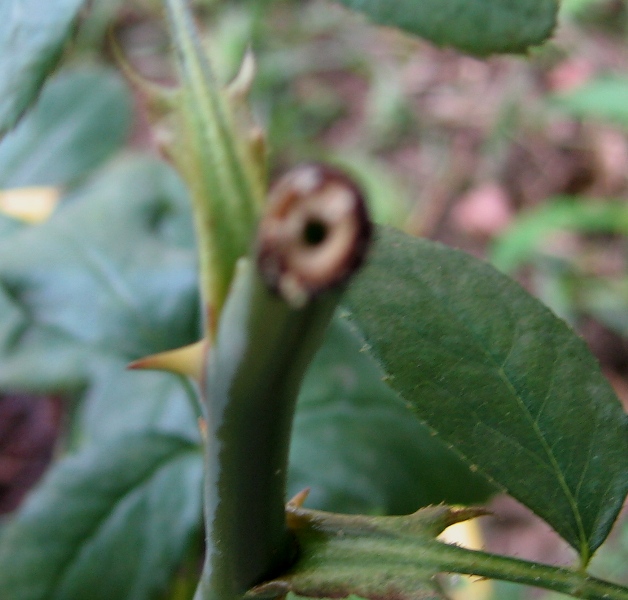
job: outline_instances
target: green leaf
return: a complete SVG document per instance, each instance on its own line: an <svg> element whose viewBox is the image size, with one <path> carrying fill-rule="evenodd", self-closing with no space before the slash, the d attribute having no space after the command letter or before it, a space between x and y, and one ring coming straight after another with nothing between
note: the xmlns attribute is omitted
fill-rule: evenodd
<svg viewBox="0 0 628 600"><path fill-rule="evenodd" d="M556 0L338 0L349 8L363 12L377 24L393 26L423 37L440 46L451 46L468 53L482 56L494 53L515 53L524 52L531 46L541 44L551 35L555 26L559 4Z"/></svg>
<svg viewBox="0 0 628 600"><path fill-rule="evenodd" d="M24 228L24 223L18 220L0 213L0 240L5 239L14 233L18 232L23 226Z"/></svg>
<svg viewBox="0 0 628 600"><path fill-rule="evenodd" d="M36 185L64 185L74 181L107 158L122 146L128 134L132 120L132 101L130 93L122 79L112 70L101 68L62 73L48 82L34 108L0 143L0 187L8 188Z"/></svg>
<svg viewBox="0 0 628 600"><path fill-rule="evenodd" d="M311 365L303 384L298 403L291 446L289 497L307 487L311 489L307 504L317 508L339 512L394 514L406 514L414 511L419 507L443 502L469 504L485 501L493 490L480 475L471 473L468 467L415 419L410 411L382 381L383 373L369 354L361 351L362 343L341 319L336 318L332 323L324 344Z"/></svg>
<svg viewBox="0 0 628 600"><path fill-rule="evenodd" d="M519 217L513 225L496 240L491 251L491 262L499 269L506 272L512 272L525 261L533 257L548 234L560 230L565 230L588 233L615 233L628 236L628 206L623 200L619 201L584 200L566 197L551 199L542 206Z"/></svg>
<svg viewBox="0 0 628 600"><path fill-rule="evenodd" d="M38 226L25 226L0 242L0 384L6 388L51 390L81 389L70 442L81 454L62 462L32 497L39 503L36 518L31 519L28 507L7 530L7 547L0 546L0 586L0 597L44 599L99 598L151 599L171 583L173 572L186 552L190 534L201 527L200 493L202 466L195 416L180 381L171 376L159 373L125 371L125 363L144 354L193 341L198 334L198 308L192 231L186 193L179 179L164 165L151 159L127 157L66 198L48 223ZM94 542L80 538L80 518L101 518L93 510L115 500L120 502L105 515ZM152 480L141 480L147 467L146 460L162 460ZM124 485L125 481L138 489L121 490L118 500L107 483ZM38 540L49 536L63 545L41 544L33 554Z"/></svg>
<svg viewBox="0 0 628 600"><path fill-rule="evenodd" d="M5 388L50 390L81 386L89 379L91 366L99 356L114 356L127 361L195 341L198 331L197 295L192 230L183 187L172 171L158 161L139 158L128 158L107 169L82 189L71 195L49 221L39 226L27 227L0 243L0 302L3 318L0 322L0 386Z"/></svg>
<svg viewBox="0 0 628 600"><path fill-rule="evenodd" d="M584 565L606 537L628 491L628 419L584 342L566 325L518 285L483 262L452 249L391 230L382 230L368 267L355 279L346 300L352 319L388 375L388 384L412 405L417 416L484 473L553 526L580 554Z"/></svg>
<svg viewBox="0 0 628 600"><path fill-rule="evenodd" d="M185 388L179 379L171 374L152 371L128 371L124 360L102 359L94 368L91 384L82 397L76 416L77 442L103 444L123 434L139 433L147 430L177 435L195 442L199 442L199 435L196 415L191 404L192 399L187 396Z"/></svg>
<svg viewBox="0 0 628 600"><path fill-rule="evenodd" d="M571 116L578 118L599 120L622 126L628 126L628 78L616 75L605 75L591 80L573 91L555 95L549 98L550 104Z"/></svg>
<svg viewBox="0 0 628 600"><path fill-rule="evenodd" d="M15 600L122 600L147 600L164 590L200 528L202 507L201 498L202 462L198 446L178 437L148 433L143 435L121 437L111 443L63 460L49 474L42 485L28 499L16 519L7 526L0 543L0 597Z"/></svg>
<svg viewBox="0 0 628 600"><path fill-rule="evenodd" d="M22 114L35 99L48 73L55 67L67 38L71 35L73 23L85 0L4 0L0 6L0 135L15 125Z"/></svg>

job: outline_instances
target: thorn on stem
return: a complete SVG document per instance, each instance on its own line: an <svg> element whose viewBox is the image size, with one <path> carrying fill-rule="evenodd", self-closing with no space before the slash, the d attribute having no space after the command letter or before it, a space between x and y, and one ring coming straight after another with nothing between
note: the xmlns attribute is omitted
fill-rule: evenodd
<svg viewBox="0 0 628 600"><path fill-rule="evenodd" d="M307 487L302 490L295 495L288 501L287 506L295 508L301 508L309 495L311 488Z"/></svg>

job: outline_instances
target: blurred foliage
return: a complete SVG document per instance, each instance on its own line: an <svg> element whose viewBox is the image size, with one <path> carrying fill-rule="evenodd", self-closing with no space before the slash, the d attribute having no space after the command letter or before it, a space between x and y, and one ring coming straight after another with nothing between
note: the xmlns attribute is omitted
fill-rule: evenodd
<svg viewBox="0 0 628 600"><path fill-rule="evenodd" d="M12 127L35 100L47 76L54 68L62 55L64 47L73 30L73 26L79 12L84 4L84 0L5 0L0 7L0 136Z"/></svg>
<svg viewBox="0 0 628 600"><path fill-rule="evenodd" d="M604 121L624 127L628 127L628 77L607 75L594 78L583 85L572 91L555 95L549 99L558 109L573 117L581 119Z"/></svg>
<svg viewBox="0 0 628 600"><path fill-rule="evenodd" d="M0 187L7 188L42 185L65 185L76 182L82 175L88 173L117 151L121 150L128 136L133 117L131 95L120 75L112 70L101 68L85 68L75 71L65 71L48 82L34 107L15 129L8 133L0 145Z"/></svg>
<svg viewBox="0 0 628 600"><path fill-rule="evenodd" d="M535 210L521 215L514 225L508 230L494 244L491 255L491 262L502 271L512 273L522 264L533 260L540 246L552 232L569 231L578 233L617 234L628 237L628 205L622 201L609 201L583 200L575 198L563 198L561 199L548 199L547 203Z"/></svg>
<svg viewBox="0 0 628 600"><path fill-rule="evenodd" d="M185 208L186 195L177 176L157 162L122 150L127 143L145 150L150 145L142 122L142 93L130 90L111 69L111 47L105 33L110 23L130 62L148 76L169 82L173 77L156 2L97 0L82 23L72 49L66 47L67 21L51 29L47 47L66 52L69 64L48 81L35 103L42 77L25 70L31 81L29 96L0 115L0 126L10 126L24 108L34 102L32 111L0 142L0 186L55 185L64 187L62 204L50 222L35 230L0 215L1 294L3 315L0 336L11 359L0 366L0 379L6 388L43 389L50 385L66 393L72 415L65 447L82 452L94 444L111 444L146 427L152 435L178 435L193 445L197 440L194 416L184 387L169 375L124 372L128 359L195 339L198 316L194 287L193 235ZM481 180L505 178L511 147L525 148L531 135L548 134L566 124L585 125L601 122L624 128L628 122L628 84L615 66L565 91L543 89L548 71L575 51L569 40L533 54L531 70L514 59L494 59L485 65L375 27L338 6L322 1L277 0L220 2L197 1L206 41L221 79L231 79L249 43L256 53L258 70L252 96L255 115L266 128L273 173L301 160L328 160L349 169L365 188L377 222L447 238L447 216L457 197ZM312 502L327 509L401 513L421 503L469 498L465 475L452 490L429 465L414 460L419 455L459 467L459 463L414 420L408 420L405 407L381 385L379 370L359 352L359 343L336 322L303 392L295 426L291 490L313 484ZM513 202L522 215L498 238L491 258L506 271L525 266L534 291L559 314L577 324L580 315L590 315L619 334L628 336L628 278L625 271L626 199L593 201L572 195L529 211L525 200ZM562 0L561 20L579 36L592 29L616 32L623 9L605 0ZM594 563L601 573L619 577L628 557L625 522L613 550L600 552ZM181 561L195 526L190 519L180 531L173 562ZM609 273L600 265L610 246L621 264ZM387 442L376 434L383 428L397 432ZM151 335L158 320L167 329ZM16 60L14 48L0 60ZM561 231L572 241L561 248ZM471 88L481 96L464 101ZM369 393L350 383L358 378ZM124 518L138 519L133 507ZM502 587L496 597L511 598ZM67 271L74 264L83 277ZM486 494L483 485L470 496ZM328 454L338 462L330 470Z"/></svg>

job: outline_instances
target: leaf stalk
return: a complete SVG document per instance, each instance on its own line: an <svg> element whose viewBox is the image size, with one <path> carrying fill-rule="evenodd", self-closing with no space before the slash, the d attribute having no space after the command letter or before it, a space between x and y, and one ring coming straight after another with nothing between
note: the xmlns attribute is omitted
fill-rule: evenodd
<svg viewBox="0 0 628 600"><path fill-rule="evenodd" d="M438 542L433 542L439 546L435 551L435 556L439 557L436 562L440 562L444 572L472 575L523 584L561 593L588 600L628 600L628 588L596 578L579 569L563 568L459 547Z"/></svg>

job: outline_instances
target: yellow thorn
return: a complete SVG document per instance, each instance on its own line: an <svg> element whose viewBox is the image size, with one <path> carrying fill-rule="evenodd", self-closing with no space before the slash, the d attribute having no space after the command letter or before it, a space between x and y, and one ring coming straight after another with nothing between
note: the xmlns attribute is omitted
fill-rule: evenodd
<svg viewBox="0 0 628 600"><path fill-rule="evenodd" d="M292 498L287 503L290 508L302 508L302 507L310 492L311 488L308 487L299 492Z"/></svg>
<svg viewBox="0 0 628 600"><path fill-rule="evenodd" d="M296 530L300 529L303 523L303 517L299 510L301 509L310 492L310 488L308 487L298 493L292 498L288 502L286 506L286 525L291 530Z"/></svg>
<svg viewBox="0 0 628 600"><path fill-rule="evenodd" d="M202 376L205 356L207 349L207 341L204 339L193 344L180 348L156 354L139 359L129 364L127 368L132 369L162 370L190 377L199 381Z"/></svg>

